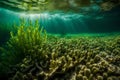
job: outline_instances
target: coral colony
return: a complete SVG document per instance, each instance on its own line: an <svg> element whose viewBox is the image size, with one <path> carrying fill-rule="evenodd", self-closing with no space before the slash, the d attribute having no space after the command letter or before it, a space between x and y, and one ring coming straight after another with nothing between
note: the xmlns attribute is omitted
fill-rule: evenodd
<svg viewBox="0 0 120 80"><path fill-rule="evenodd" d="M118 35L114 36L100 37L101 36L95 37L70 37L60 38L59 36L55 36L47 34L45 30L41 27L39 27L39 24L37 19L33 25L31 22L32 21L28 21L29 25L28 25L23 21L22 21L20 26L18 27L16 32L10 32L11 36L9 41L8 41L6 45L8 47L1 47L2 52L2 56L1 54L2 59L0 65L0 73L1 75L5 75L7 76L9 80L120 80L120 36Z"/></svg>

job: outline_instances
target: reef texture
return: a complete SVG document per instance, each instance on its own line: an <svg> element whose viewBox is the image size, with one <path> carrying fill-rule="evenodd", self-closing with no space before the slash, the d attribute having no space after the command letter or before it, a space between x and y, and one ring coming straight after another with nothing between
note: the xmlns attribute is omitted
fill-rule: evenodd
<svg viewBox="0 0 120 80"><path fill-rule="evenodd" d="M10 41L6 44L8 45L8 49L2 48L0 49L2 50L4 55L2 55L4 65L5 64L7 64L7 73L9 76L9 80L120 80L120 35L100 37L101 36L95 37L81 37L68 37L62 38L55 36L49 35L47 36L45 31L43 31L42 27L40 30L38 27L38 22L36 21L35 25L33 25L37 27L24 27L24 22L19 28L16 35L15 34L14 36L12 32L11 35ZM29 25L32 26L32 24Z"/></svg>
<svg viewBox="0 0 120 80"><path fill-rule="evenodd" d="M46 44L48 45L44 47L46 48L40 48L39 52L38 53L38 58L31 59L31 56L27 56L27 57L23 59L23 62L19 64L20 69L16 71L16 72L13 78L11 79L16 80L120 80L120 37L116 37L114 38L107 39L95 38L91 38L93 39L88 38L70 39L64 39L54 40L53 42ZM43 56L39 56L39 54L46 54ZM40 58L43 57L45 58Z"/></svg>
<svg viewBox="0 0 120 80"><path fill-rule="evenodd" d="M9 9L16 11L23 11L28 12L26 11L30 12L28 11L33 12L41 12L48 11L52 11L52 12L56 10L68 11L71 10L77 12L75 11L80 11L82 7L90 7L92 5L98 5L101 9L106 11L107 9L107 11L112 9L114 7L120 4L120 0L56 0L58 1L54 0L0 0L0 7L6 8Z"/></svg>

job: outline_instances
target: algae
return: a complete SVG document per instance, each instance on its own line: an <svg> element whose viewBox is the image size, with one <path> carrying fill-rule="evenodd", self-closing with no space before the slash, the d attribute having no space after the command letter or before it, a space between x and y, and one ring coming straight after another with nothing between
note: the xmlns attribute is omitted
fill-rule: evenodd
<svg viewBox="0 0 120 80"><path fill-rule="evenodd" d="M12 32L10 34L11 36L9 41L7 42L6 47L1 47L2 53L2 63L0 63L0 69L2 73L0 74L4 75L6 74L9 80L60 80L72 80L70 79L77 80L96 80L94 79L100 80L104 80L119 79L120 71L120 35L112 36L91 36L87 36L81 37L83 36L72 37L72 36L68 38L67 37L55 36L47 34L45 30L39 26L39 23L37 19L34 25L31 21L28 21L29 25L26 25L25 21L23 20L18 28L16 33Z"/></svg>
<svg viewBox="0 0 120 80"><path fill-rule="evenodd" d="M6 43L5 47L0 47L1 53L2 51L1 58L1 62L2 60L1 66L2 64L1 68L4 67L3 71L0 72L7 72L9 71L11 66L14 66L20 62L28 55L32 55L32 57L36 57L36 56L38 53L35 48L40 47L38 48L42 48L43 44L45 44L47 39L47 34L45 30L39 26L38 20L37 19L33 25L26 26L26 24L24 20L24 18L21 22L21 25L15 28L19 29L17 31L17 33L13 31L10 32L10 38L8 42ZM30 25L30 22L29 23Z"/></svg>

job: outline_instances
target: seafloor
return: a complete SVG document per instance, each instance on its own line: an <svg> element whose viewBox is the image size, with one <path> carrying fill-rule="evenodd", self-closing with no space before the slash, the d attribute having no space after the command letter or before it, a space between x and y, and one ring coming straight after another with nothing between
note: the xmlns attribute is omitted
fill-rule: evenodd
<svg viewBox="0 0 120 80"><path fill-rule="evenodd" d="M59 35L47 34L45 30L39 28L37 24L34 25L34 27L24 27L23 23L17 30L16 32L10 32L10 38L5 45L0 48L1 52L0 59L1 59L0 68L0 78L6 80L120 80L120 33L111 33L105 34L107 33L101 34L83 34L71 35L73 34Z"/></svg>

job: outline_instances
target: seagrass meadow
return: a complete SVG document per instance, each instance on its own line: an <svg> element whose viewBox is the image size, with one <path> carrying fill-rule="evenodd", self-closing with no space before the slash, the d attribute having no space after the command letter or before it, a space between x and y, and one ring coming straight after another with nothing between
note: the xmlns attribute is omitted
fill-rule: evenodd
<svg viewBox="0 0 120 80"><path fill-rule="evenodd" d="M120 0L0 0L0 80L120 80Z"/></svg>

